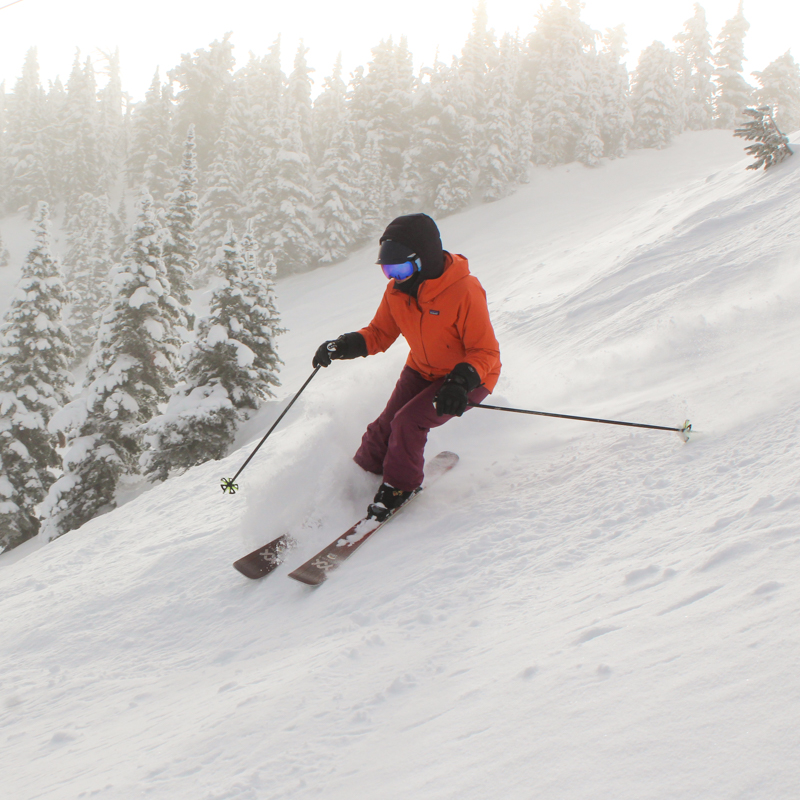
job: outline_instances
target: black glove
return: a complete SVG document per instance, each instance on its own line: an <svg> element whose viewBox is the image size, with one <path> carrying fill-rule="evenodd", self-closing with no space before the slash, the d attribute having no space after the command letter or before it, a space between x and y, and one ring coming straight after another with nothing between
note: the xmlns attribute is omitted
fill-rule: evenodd
<svg viewBox="0 0 800 800"><path fill-rule="evenodd" d="M353 359L359 357L364 357L368 355L366 342L363 336L357 332L352 332L341 335L335 340L329 340L320 345L315 354L312 361L312 367L328 367L332 360L347 359Z"/></svg>
<svg viewBox="0 0 800 800"><path fill-rule="evenodd" d="M447 415L460 416L466 411L468 404L468 394L481 384L480 376L471 364L463 362L454 367L452 371L446 376L445 380L434 399L437 416Z"/></svg>

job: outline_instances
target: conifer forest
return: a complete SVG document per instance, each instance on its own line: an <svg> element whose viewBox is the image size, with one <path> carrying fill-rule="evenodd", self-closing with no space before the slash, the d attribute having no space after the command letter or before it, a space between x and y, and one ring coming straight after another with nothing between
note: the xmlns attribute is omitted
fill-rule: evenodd
<svg viewBox="0 0 800 800"><path fill-rule="evenodd" d="M747 23L742 7L712 36L701 4L669 43L652 42L629 75L624 26L598 33L583 22L577 0L550 0L530 33L494 33L483 0L478 0L470 33L458 57L416 67L404 37L378 42L369 63L344 76L340 58L316 87L307 49L301 43L288 74L283 71L280 37L263 53L236 64L232 33L196 50L164 73L157 68L145 97L131 98L122 84L118 54L88 59L77 53L67 79L42 84L36 50L30 50L13 86L0 84L0 217L34 230L35 244L21 263L14 264L0 234L0 270L18 268L21 277L0 328L0 553L37 535L52 539L115 507L123 479L161 480L228 453L238 429L279 387L281 322L276 280L336 262L378 238L391 217L421 210L437 218L504 197L531 179L532 168L578 162L589 169L636 148L666 148L683 130L734 129L747 121L746 107L768 106L783 133L800 129L800 67L788 51L748 79L744 71ZM205 316L194 316L192 293L203 288L211 293Z"/></svg>

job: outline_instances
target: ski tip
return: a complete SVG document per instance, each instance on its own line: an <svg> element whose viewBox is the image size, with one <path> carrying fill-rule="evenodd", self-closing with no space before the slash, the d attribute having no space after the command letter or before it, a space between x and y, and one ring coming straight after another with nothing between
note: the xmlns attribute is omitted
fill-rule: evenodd
<svg viewBox="0 0 800 800"><path fill-rule="evenodd" d="M315 570L315 571L308 572L301 567L289 573L288 577L292 578L297 581L310 586L318 586L326 580L326 576L324 572L321 573Z"/></svg>
<svg viewBox="0 0 800 800"><path fill-rule="evenodd" d="M237 560L232 566L240 573L249 579L256 580L266 576L283 563L285 551L296 546L296 542L291 536L284 534L264 546Z"/></svg>
<svg viewBox="0 0 800 800"><path fill-rule="evenodd" d="M692 423L687 419L682 427L679 431L679 434L684 442L685 443L689 442L690 435L692 431Z"/></svg>
<svg viewBox="0 0 800 800"><path fill-rule="evenodd" d="M262 577L265 574L252 568L252 566L246 563L242 559L233 563L232 566L241 574L251 580L256 580Z"/></svg>

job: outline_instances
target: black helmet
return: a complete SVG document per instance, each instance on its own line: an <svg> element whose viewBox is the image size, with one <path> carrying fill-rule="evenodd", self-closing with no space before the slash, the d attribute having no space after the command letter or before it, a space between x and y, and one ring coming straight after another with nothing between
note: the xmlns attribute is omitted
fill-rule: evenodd
<svg viewBox="0 0 800 800"><path fill-rule="evenodd" d="M444 253L438 227L431 217L421 212L397 217L388 225L381 238L381 249L377 263L383 264L398 263L419 258L421 262L420 279L423 280L440 277L444 270Z"/></svg>

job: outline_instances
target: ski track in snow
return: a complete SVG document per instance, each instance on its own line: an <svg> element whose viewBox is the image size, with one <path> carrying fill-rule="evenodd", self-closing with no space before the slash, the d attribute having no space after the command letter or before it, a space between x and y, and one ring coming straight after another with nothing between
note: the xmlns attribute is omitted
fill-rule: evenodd
<svg viewBox="0 0 800 800"><path fill-rule="evenodd" d="M432 433L427 454L454 449L461 462L316 590L286 579L286 574L357 520L378 483L349 461L366 423L378 413L404 360L404 349L323 370L241 477L238 495L222 496L218 478L232 475L311 370L310 358L318 342L367 323L382 290L369 248L342 264L285 280L277 288L287 334L281 340L284 400L269 405L240 432L236 453L154 488L132 487L126 505L47 546L29 543L0 559L3 615L0 624L0 733L3 790L12 798L259 800L278 798L583 799L796 798L800 780L797 571L800 564L799 383L795 350L800 299L800 160L792 159L770 173L745 172L740 142L715 131L683 136L666 152L642 151L594 170L571 166L539 171L514 197L443 220L444 245L465 253L486 287L503 352L504 372L492 403L672 425L691 417L698 432L686 446L677 435L476 410ZM285 563L263 581L248 582L229 566L236 558L287 531L298 538Z"/></svg>

